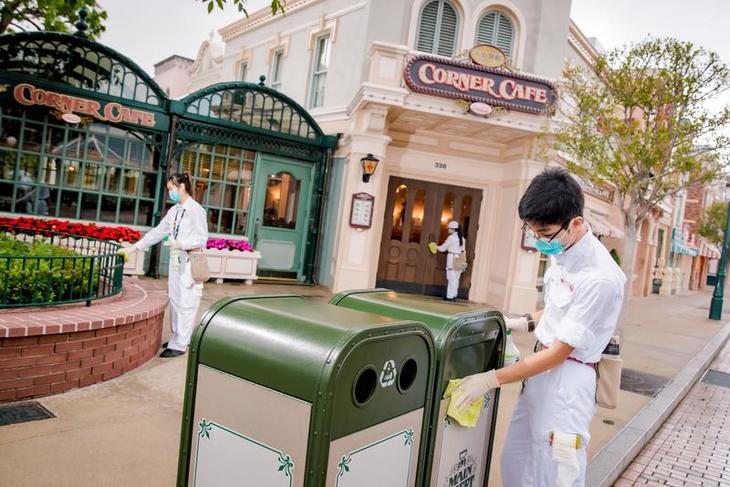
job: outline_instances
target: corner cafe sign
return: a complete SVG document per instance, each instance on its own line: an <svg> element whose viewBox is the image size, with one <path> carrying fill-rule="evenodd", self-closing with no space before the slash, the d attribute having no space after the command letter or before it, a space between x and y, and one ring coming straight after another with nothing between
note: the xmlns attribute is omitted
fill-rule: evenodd
<svg viewBox="0 0 730 487"><path fill-rule="evenodd" d="M485 103L492 106L500 106L507 109L537 114L546 113L555 99L555 89L550 82L532 76L516 74L503 70L495 69L467 62L427 56L416 56L409 61L405 68L404 76L406 83L412 91L427 95Z"/></svg>
<svg viewBox="0 0 730 487"><path fill-rule="evenodd" d="M12 90L14 101L25 106L45 106L56 110L64 115L75 114L90 116L103 122L125 123L147 127L155 127L157 123L154 112L131 108L116 102L103 102L42 89L28 83L19 83Z"/></svg>

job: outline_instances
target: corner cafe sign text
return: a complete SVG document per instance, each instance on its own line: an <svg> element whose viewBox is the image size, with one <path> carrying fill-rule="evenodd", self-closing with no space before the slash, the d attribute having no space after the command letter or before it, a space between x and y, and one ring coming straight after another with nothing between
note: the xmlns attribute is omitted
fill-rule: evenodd
<svg viewBox="0 0 730 487"><path fill-rule="evenodd" d="M91 116L101 121L117 123L126 123L150 127L155 127L156 123L155 115L153 112L131 108L116 102L108 102L103 105L98 101L41 89L27 83L20 83L13 88L13 96L16 102L25 106L31 106L36 105L49 107L57 110L63 114L74 113Z"/></svg>
<svg viewBox="0 0 730 487"><path fill-rule="evenodd" d="M406 83L413 92L447 98L467 100L471 102L480 102L513 110L539 114L546 112L555 99L555 89L550 82L534 77L512 73L502 70L486 68L475 64L427 56L416 56L408 62L404 74Z"/></svg>

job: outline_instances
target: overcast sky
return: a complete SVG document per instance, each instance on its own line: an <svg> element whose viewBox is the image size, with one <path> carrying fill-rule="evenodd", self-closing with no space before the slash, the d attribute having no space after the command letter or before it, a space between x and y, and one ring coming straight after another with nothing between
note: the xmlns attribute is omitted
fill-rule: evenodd
<svg viewBox="0 0 730 487"><path fill-rule="evenodd" d="M649 34L656 36L670 36L689 41L718 52L725 62L730 62L730 1L726 0L638 0L573 0L571 16L588 37L596 37L607 50L627 42L640 40ZM217 9L210 15L200 0L100 0L100 4L108 11L107 29L100 40L133 59L152 75L153 64L175 53L195 59L201 43L207 39L211 30L216 30L243 16L230 5L224 13ZM250 13L270 4L269 0L248 0ZM730 93L724 97L730 103Z"/></svg>
<svg viewBox="0 0 730 487"><path fill-rule="evenodd" d="M597 37L603 46L610 49L626 42L640 40L648 34L656 36L671 36L684 40L688 40L718 52L726 62L730 62L730 0L697 0L690 2L683 0L573 0L571 16L588 37ZM216 8L210 16L200 0L101 0L100 4L108 11L107 29L100 41L128 55L152 75L154 63L174 53L194 58L200 45L208 36L211 30L216 30L242 17L231 5L223 13ZM250 13L269 4L269 0L248 0Z"/></svg>

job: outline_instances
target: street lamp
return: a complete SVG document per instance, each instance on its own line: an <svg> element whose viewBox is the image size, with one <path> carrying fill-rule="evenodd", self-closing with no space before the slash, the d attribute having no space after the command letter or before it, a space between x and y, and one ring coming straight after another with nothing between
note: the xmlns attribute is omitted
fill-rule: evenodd
<svg viewBox="0 0 730 487"><path fill-rule="evenodd" d="M716 283L711 302L709 314L709 318L713 320L720 320L722 315L725 278L725 270L727 263L728 255L728 242L730 234L730 211L727 211L727 219L725 228L723 234L723 240L721 252L721 257L718 270ZM726 182L725 195L726 203L730 203L730 181Z"/></svg>

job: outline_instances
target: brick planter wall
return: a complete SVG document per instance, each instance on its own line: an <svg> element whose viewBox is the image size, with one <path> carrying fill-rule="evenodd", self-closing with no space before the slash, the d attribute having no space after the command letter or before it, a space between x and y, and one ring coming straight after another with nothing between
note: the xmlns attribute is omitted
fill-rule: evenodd
<svg viewBox="0 0 730 487"><path fill-rule="evenodd" d="M124 290L120 296L97 302L86 308L83 304L45 308L24 308L0 313L0 403L39 397L63 392L114 378L143 364L159 352L164 312L167 304L167 294L160 291L147 291L144 280L124 280Z"/></svg>

